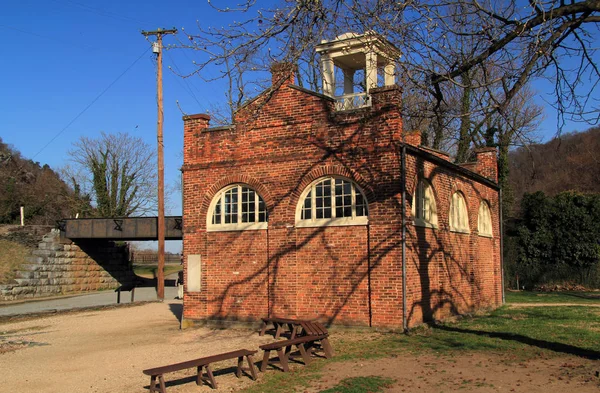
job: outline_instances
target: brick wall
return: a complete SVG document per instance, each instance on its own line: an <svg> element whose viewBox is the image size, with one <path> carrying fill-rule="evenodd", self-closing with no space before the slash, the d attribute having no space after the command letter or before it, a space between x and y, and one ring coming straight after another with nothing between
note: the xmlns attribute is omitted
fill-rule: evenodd
<svg viewBox="0 0 600 393"><path fill-rule="evenodd" d="M328 322L362 325L402 327L401 181L399 148L402 140L402 122L400 114L400 90L396 87L371 89L372 107L335 113L332 99L291 85L291 77L279 79L279 88L267 91L238 112L235 126L210 129L207 115L184 116L183 205L185 274L184 320L223 319L254 320L267 315L321 319ZM437 200L439 227L435 229L415 227L409 221L407 244L407 294L409 321L413 325L425 320L467 311L482 306L497 306L500 301L498 216L496 191L475 177L459 174L453 165L437 165L433 159L447 156L426 152L422 155L408 155L406 214L411 212L412 193L418 172L432 181ZM302 228L295 225L296 208L306 187L323 176L338 176L351 179L364 191L369 207L369 225ZM235 183L243 183L256 190L265 201L269 214L268 230L207 232L209 205L220 189ZM450 233L447 225L450 196L456 189L464 193L469 211L471 234ZM490 201L495 229L493 238L483 238L477 235L477 214L481 198ZM201 258L201 291L188 292L188 271L187 261L190 254ZM488 153L476 169L488 178L495 174L495 155ZM411 132L405 140L410 144L419 145L421 135Z"/></svg>

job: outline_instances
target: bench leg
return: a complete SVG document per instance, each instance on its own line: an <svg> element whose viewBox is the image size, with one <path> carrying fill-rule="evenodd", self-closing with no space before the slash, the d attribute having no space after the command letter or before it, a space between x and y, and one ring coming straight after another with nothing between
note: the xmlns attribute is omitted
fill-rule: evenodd
<svg viewBox="0 0 600 393"><path fill-rule="evenodd" d="M120 304L121 292L120 288L118 289L117 290L117 304Z"/></svg>
<svg viewBox="0 0 600 393"><path fill-rule="evenodd" d="M274 324L276 327L275 339L278 339L280 336L282 332L284 324L274 322Z"/></svg>
<svg viewBox="0 0 600 393"><path fill-rule="evenodd" d="M197 369L197 378L196 383L199 387L201 385L203 380L204 380L203 375L203 366L198 366Z"/></svg>
<svg viewBox="0 0 600 393"><path fill-rule="evenodd" d="M259 333L259 336L264 336L265 333L267 329L268 324L266 324L268 323L263 321L263 323L261 329Z"/></svg>
<svg viewBox="0 0 600 393"><path fill-rule="evenodd" d="M135 302L134 301L135 290L135 286L134 286L131 291L131 303Z"/></svg>
<svg viewBox="0 0 600 393"><path fill-rule="evenodd" d="M304 343L301 343L297 345L297 347L299 350L305 364L306 365L308 366L309 365L311 360L310 358L310 354L308 353L307 352L304 346Z"/></svg>
<svg viewBox="0 0 600 393"><path fill-rule="evenodd" d="M253 355L247 355L246 357L250 372L253 380L256 380L257 378L257 373L252 356Z"/></svg>
<svg viewBox="0 0 600 393"><path fill-rule="evenodd" d="M158 388L156 386L156 380L157 376L156 375L152 375L150 380L150 384L149 391L150 392L158 391Z"/></svg>
<svg viewBox="0 0 600 393"><path fill-rule="evenodd" d="M208 377L209 380L213 389L217 389L217 384L215 380L211 369L209 364L205 366Z"/></svg>
<svg viewBox="0 0 600 393"><path fill-rule="evenodd" d="M197 385L202 385L203 380L204 381L208 381L213 389L216 389L217 387L216 381L214 380L214 376L211 369L210 368L210 364L199 366L197 368L197 382L196 380ZM207 377L204 377L203 372L204 367L206 370Z"/></svg>
<svg viewBox="0 0 600 393"><path fill-rule="evenodd" d="M235 374L237 378L240 378L242 374L243 358L243 356L239 356L238 359L237 368Z"/></svg>
<svg viewBox="0 0 600 393"><path fill-rule="evenodd" d="M265 350L264 352L263 359L261 363L260 370L261 372L265 372L268 364L269 362L269 358L270 350Z"/></svg>
<svg viewBox="0 0 600 393"><path fill-rule="evenodd" d="M326 358L329 359L334 355L334 351L327 338L325 338L321 340L321 344L323 348L325 355Z"/></svg>
<svg viewBox="0 0 600 393"><path fill-rule="evenodd" d="M166 393L166 388L164 378L162 374L158 374L160 375L152 375L151 378L150 383L149 392L155 392ZM157 386L157 383L158 383L159 386ZM158 381L157 381L157 377L158 377Z"/></svg>
<svg viewBox="0 0 600 393"><path fill-rule="evenodd" d="M288 352L283 348L278 348L277 351L280 363L282 368L284 372L288 372L289 370L288 364L287 357L288 356L286 352Z"/></svg>
<svg viewBox="0 0 600 393"><path fill-rule="evenodd" d="M158 376L160 388L160 392L162 393L166 393L166 388L164 378L162 374Z"/></svg>

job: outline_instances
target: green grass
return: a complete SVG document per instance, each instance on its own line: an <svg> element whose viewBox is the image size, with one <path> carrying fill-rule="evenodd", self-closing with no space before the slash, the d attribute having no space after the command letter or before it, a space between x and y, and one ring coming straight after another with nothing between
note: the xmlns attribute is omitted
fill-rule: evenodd
<svg viewBox="0 0 600 393"><path fill-rule="evenodd" d="M543 292L521 291L516 292L508 291L505 294L507 303L567 303L590 304L600 304L600 291L592 292L593 291L585 292L568 291L562 292Z"/></svg>
<svg viewBox="0 0 600 393"><path fill-rule="evenodd" d="M394 383L394 379L377 376L369 376L365 377L344 378L339 384L332 388L321 391L320 393L373 393L382 392L385 388L390 386Z"/></svg>
<svg viewBox="0 0 600 393"><path fill-rule="evenodd" d="M7 240L0 240L0 284L5 284L12 283L16 275L17 270L19 270L20 266L26 262L25 258L29 255L30 251L24 246L15 242Z"/></svg>
<svg viewBox="0 0 600 393"><path fill-rule="evenodd" d="M424 353L447 356L462 355L469 352L497 353L504 362L517 362L538 357L550 357L566 355L575 355L590 359L600 359L600 308L582 306L570 306L518 308L503 307L486 315L463 318L456 322L437 325L433 327L420 327L412 330L410 334L392 333L379 333L372 331L333 330L331 340L337 355L330 361L315 361L308 367L301 367L288 373L276 372L267 372L262 383L245 390L246 393L303 391L300 387L308 386L321 377L321 370L327 363L404 356L408 353L417 356ZM328 392L347 392L344 390L329 390Z"/></svg>
<svg viewBox="0 0 600 393"><path fill-rule="evenodd" d="M158 267L155 265L134 265L133 267L134 273L138 276L146 278L155 278L157 273ZM177 272L182 270L184 268L178 264L176 265L165 265L164 270L164 275L166 276Z"/></svg>
<svg viewBox="0 0 600 393"><path fill-rule="evenodd" d="M441 324L434 327L423 327L415 329L409 335L399 334L388 334L376 341L365 343L358 342L350 343L341 343L349 348L343 351L341 356L347 359L394 356L407 352L418 354L426 351L447 354L466 351L507 352L518 357L530 357L543 354L550 356L554 354L572 354L600 358L600 308L593 308L573 306L569 307L501 308L485 316L464 318L456 323Z"/></svg>

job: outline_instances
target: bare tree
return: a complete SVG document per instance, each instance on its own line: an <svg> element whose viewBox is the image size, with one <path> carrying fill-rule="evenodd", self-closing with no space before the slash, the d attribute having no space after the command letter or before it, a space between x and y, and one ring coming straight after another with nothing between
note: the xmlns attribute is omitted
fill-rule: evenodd
<svg viewBox="0 0 600 393"><path fill-rule="evenodd" d="M451 113L463 120L468 96L488 96L482 103L471 97L468 112L483 114L482 125L499 116L509 119L511 104L523 88L536 78L546 78L554 83L553 103L560 113L559 126L567 119L596 123L600 114L598 103L592 97L597 88L600 72L594 61L600 6L600 1L532 0L528 2L509 0L502 3L490 0L400 1L360 0L303 0L287 1L277 8L260 8L255 0L247 0L236 8L218 9L233 14L239 21L222 28L201 28L198 34L185 33L180 45L203 53L196 65L198 74L214 65L218 66L224 76L238 82L230 91L229 99L234 108L242 102L241 98L253 95L251 89L261 86L260 75L273 60L286 61L298 65L300 83L315 90L320 87L313 48L323 39L331 39L340 33L374 31L380 33L401 49L403 55L399 62L403 86L419 99L419 110L405 115L416 123L428 125L428 137L432 146L439 148L443 142ZM456 86L463 92L462 109L452 108L449 96ZM462 129L465 137L467 121Z"/></svg>
<svg viewBox="0 0 600 393"><path fill-rule="evenodd" d="M99 217L126 217L133 214L142 215L155 210L157 201L156 168L153 149L140 138L121 133L115 135L102 132L99 138L95 139L83 137L73 144L73 148L68 153L72 166L65 167L63 176L77 192L90 195L95 208L92 214Z"/></svg>

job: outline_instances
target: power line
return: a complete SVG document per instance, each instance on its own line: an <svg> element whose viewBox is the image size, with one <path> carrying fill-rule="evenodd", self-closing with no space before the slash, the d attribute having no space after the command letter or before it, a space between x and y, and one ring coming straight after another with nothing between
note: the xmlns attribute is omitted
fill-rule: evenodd
<svg viewBox="0 0 600 393"><path fill-rule="evenodd" d="M65 131L77 120L97 101L133 67L151 48L146 48L144 52L113 81L98 95L62 129L45 145L31 158L32 160L44 150Z"/></svg>
<svg viewBox="0 0 600 393"><path fill-rule="evenodd" d="M33 36L47 40L63 43L81 49L95 51L93 50L98 50L90 46L76 44L76 43L59 39L49 36L36 33L19 28L14 27L8 25L0 24L0 27L16 31Z"/></svg>
<svg viewBox="0 0 600 393"><path fill-rule="evenodd" d="M74 1L70 0L52 0L57 3L61 3L89 12L96 14L100 16L111 18L123 22L135 22L141 24L146 24L150 22L140 20L124 15L102 9L100 8L94 7Z"/></svg>

